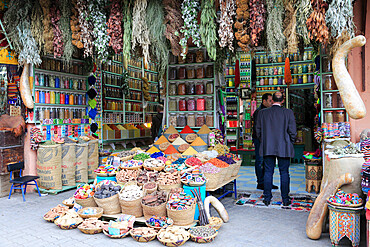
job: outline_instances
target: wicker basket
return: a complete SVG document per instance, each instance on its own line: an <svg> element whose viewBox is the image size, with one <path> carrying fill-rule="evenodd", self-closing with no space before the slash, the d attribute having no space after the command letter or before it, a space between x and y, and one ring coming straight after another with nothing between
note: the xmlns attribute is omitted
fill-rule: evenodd
<svg viewBox="0 0 370 247"><path fill-rule="evenodd" d="M91 218L95 217L96 218L100 218L103 214L103 209L99 207L86 207L81 209L77 212L80 217L85 218ZM88 209L94 209L98 212L96 214L86 215L88 214L83 214L83 210L84 211Z"/></svg>
<svg viewBox="0 0 370 247"><path fill-rule="evenodd" d="M86 199L79 199L75 198L75 203L76 203L82 206L83 207L97 207L97 205L93 197L90 197Z"/></svg>
<svg viewBox="0 0 370 247"><path fill-rule="evenodd" d="M238 175L242 162L242 160L238 161L237 160L236 164L233 164L232 166L233 170L231 176L234 177Z"/></svg>
<svg viewBox="0 0 370 247"><path fill-rule="evenodd" d="M77 228L79 224L73 223L75 224L68 225L64 225L58 224L55 222L54 222L60 229L64 230L68 230Z"/></svg>
<svg viewBox="0 0 370 247"><path fill-rule="evenodd" d="M223 223L222 219L218 217L210 217L212 218L216 218L220 219L219 222L221 223L217 224L209 224L205 226L209 226L215 229L215 230L219 230Z"/></svg>
<svg viewBox="0 0 370 247"><path fill-rule="evenodd" d="M83 228L79 226L77 227L82 233L89 234L97 234L102 232L104 230L100 227L101 228L93 228L89 229L87 228Z"/></svg>
<svg viewBox="0 0 370 247"><path fill-rule="evenodd" d="M233 172L233 168L232 165L230 165L226 168L220 168L226 171L225 176L224 174L222 182L224 182L230 180L231 176Z"/></svg>
<svg viewBox="0 0 370 247"><path fill-rule="evenodd" d="M217 188L220 183L220 180L223 181L222 173L221 171L218 173L213 173L215 174L209 173L204 173L204 177L205 176L207 180L206 185L206 189L208 190Z"/></svg>
<svg viewBox="0 0 370 247"><path fill-rule="evenodd" d="M174 242L173 242L166 240L161 240L158 236L157 234L157 236L158 240L164 245L170 247L177 247L182 245L189 240L190 236L190 233L185 239ZM164 230L160 230L159 234L162 231Z"/></svg>
<svg viewBox="0 0 370 247"><path fill-rule="evenodd" d="M107 233L107 231L103 229L103 233L107 236L113 239L120 239L125 237L129 235L129 231L128 231L125 233L118 235L110 235L108 231Z"/></svg>
<svg viewBox="0 0 370 247"><path fill-rule="evenodd" d="M151 189L145 189L144 186L145 188L145 184L143 185L143 191L144 195L150 194L158 190L158 184L154 182L148 182L150 183L154 183L156 185L155 188Z"/></svg>
<svg viewBox="0 0 370 247"><path fill-rule="evenodd" d="M194 222L194 218L196 206L194 202L188 209L182 210L173 210L167 207L166 206L168 218L169 217L173 220L175 225L180 226L186 226L191 224Z"/></svg>
<svg viewBox="0 0 370 247"><path fill-rule="evenodd" d="M164 165L160 167L150 167L144 166L143 165L144 169L148 170L157 171L162 171L165 167L165 165Z"/></svg>
<svg viewBox="0 0 370 247"><path fill-rule="evenodd" d="M43 217L44 221L45 219L48 223L49 222L53 223L56 219L60 217L61 216L52 217L54 218L49 218L45 217L45 214Z"/></svg>
<svg viewBox="0 0 370 247"><path fill-rule="evenodd" d="M95 198L95 195L94 197L95 201L99 207L103 209L103 213L106 214L118 214L122 211L121 210L119 199L119 195L118 194L114 194L116 195L107 198L101 199Z"/></svg>
<svg viewBox="0 0 370 247"><path fill-rule="evenodd" d="M137 170L142 169L143 165L139 165L141 166L129 167L120 167L121 170Z"/></svg>
<svg viewBox="0 0 370 247"><path fill-rule="evenodd" d="M127 201L119 199L120 206L121 208L121 212L124 214L132 215L136 217L142 217L143 215L143 210L141 204L142 198L137 199L132 201Z"/></svg>
<svg viewBox="0 0 370 247"><path fill-rule="evenodd" d="M165 216L167 216L166 207L166 202L158 206L148 206L141 203L145 220L147 220L151 218L151 217L155 215L160 217Z"/></svg>
<svg viewBox="0 0 370 247"><path fill-rule="evenodd" d="M164 185L158 184L159 190L164 190L168 192L170 192L171 189L180 188L182 188L182 184L180 181L180 183L169 185Z"/></svg>
<svg viewBox="0 0 370 247"><path fill-rule="evenodd" d="M174 223L172 219L171 218L167 218L167 220L166 225L165 225L161 227L160 227L153 226L147 223L148 219L145 223L147 226L148 227L158 230L164 229L173 225Z"/></svg>
<svg viewBox="0 0 370 247"><path fill-rule="evenodd" d="M193 242L200 243L211 243L216 237L218 233L217 229L214 235L207 237L203 237L195 236L190 233L190 237Z"/></svg>
<svg viewBox="0 0 370 247"><path fill-rule="evenodd" d="M66 206L70 208L74 207L74 202L73 204L67 203L66 204L66 200L69 200L67 199L63 200L62 203Z"/></svg>
<svg viewBox="0 0 370 247"><path fill-rule="evenodd" d="M158 233L157 233L150 235L135 235L133 232L134 229L133 228L130 232L130 234L134 240L138 241L139 242L147 242L151 241L155 239ZM144 227L139 227L142 228L146 228Z"/></svg>
<svg viewBox="0 0 370 247"><path fill-rule="evenodd" d="M129 155L131 156L121 157L120 160L124 162L125 161L131 160L135 155Z"/></svg>

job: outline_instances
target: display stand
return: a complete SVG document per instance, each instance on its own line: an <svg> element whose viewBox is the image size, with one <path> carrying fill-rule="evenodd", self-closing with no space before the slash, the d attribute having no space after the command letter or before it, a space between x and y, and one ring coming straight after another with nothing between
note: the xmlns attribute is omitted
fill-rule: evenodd
<svg viewBox="0 0 370 247"><path fill-rule="evenodd" d="M63 186L61 190L51 189L44 189L39 187L40 193L45 194L50 194L55 195L62 192L77 188L77 186L84 183L79 182L75 184L77 185L71 186ZM89 179L88 181L88 185L89 184L93 183L95 179ZM35 188L34 189L37 193L37 188Z"/></svg>
<svg viewBox="0 0 370 247"><path fill-rule="evenodd" d="M241 177L239 176L241 175L236 175L238 176L232 177L226 181L220 184L217 188L205 190L207 191L207 196L211 195L210 194L209 192L212 192L217 190L221 188L222 188L223 194L216 198L219 200L223 198L227 195L233 193L234 193L234 198L237 199L237 178ZM226 187L225 187L229 182L234 182L233 189L234 190L226 190Z"/></svg>

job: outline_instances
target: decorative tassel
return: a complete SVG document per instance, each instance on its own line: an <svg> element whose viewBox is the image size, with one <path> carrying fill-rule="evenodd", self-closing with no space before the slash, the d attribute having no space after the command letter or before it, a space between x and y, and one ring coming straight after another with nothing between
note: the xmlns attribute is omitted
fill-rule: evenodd
<svg viewBox="0 0 370 247"><path fill-rule="evenodd" d="M235 78L234 83L235 88L238 88L240 84L240 73L239 60L236 60L235 67Z"/></svg>
<svg viewBox="0 0 370 247"><path fill-rule="evenodd" d="M290 67L290 61L288 56L285 61L284 74L284 79L287 86L288 86L292 83L292 79Z"/></svg>

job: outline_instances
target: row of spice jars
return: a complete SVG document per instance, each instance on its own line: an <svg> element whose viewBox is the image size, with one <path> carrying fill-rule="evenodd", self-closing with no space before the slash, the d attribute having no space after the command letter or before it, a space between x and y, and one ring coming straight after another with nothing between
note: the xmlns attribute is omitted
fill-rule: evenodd
<svg viewBox="0 0 370 247"><path fill-rule="evenodd" d="M344 105L342 101L341 97L339 93L335 93L336 95L336 106L334 105L333 98L333 93L327 92L328 93L324 93L324 107L328 109L329 108L344 108Z"/></svg>
<svg viewBox="0 0 370 247"><path fill-rule="evenodd" d="M110 63L106 63L102 64L102 70L114 73L121 74L123 73L123 67L122 65L117 63L112 62Z"/></svg>
<svg viewBox="0 0 370 247"><path fill-rule="evenodd" d="M211 111L215 108L214 107L213 97L198 98L190 97L191 98L186 98L175 100L177 99L170 99L168 103L169 112L170 111Z"/></svg>
<svg viewBox="0 0 370 247"><path fill-rule="evenodd" d="M131 77L140 78L142 77L142 73L141 70L135 69L137 68L131 68L129 66L127 71L129 76Z"/></svg>
<svg viewBox="0 0 370 247"><path fill-rule="evenodd" d="M81 119L85 117L86 113L87 112L83 109L59 108L36 108L35 111L35 121L42 121L46 119Z"/></svg>
<svg viewBox="0 0 370 247"><path fill-rule="evenodd" d="M280 75L284 75L284 66L270 66L268 67L258 67L256 68L256 72L257 76L265 76ZM291 73L292 74L312 73L313 73L314 67L314 65L312 64L304 64L300 65L293 65L290 67Z"/></svg>
<svg viewBox="0 0 370 247"><path fill-rule="evenodd" d="M201 63L207 61L211 61L211 60L208 55L204 50L199 50L195 52L188 52L185 59L181 56L175 56L171 53L170 52L169 63L171 64L175 64L194 63Z"/></svg>
<svg viewBox="0 0 370 247"><path fill-rule="evenodd" d="M49 91L42 91L36 90L35 93L35 103L48 104L56 104L77 105L86 105L86 95L70 93L61 92Z"/></svg>
<svg viewBox="0 0 370 247"><path fill-rule="evenodd" d="M125 117L125 122L128 123L142 123L143 121L143 115L140 113L134 113L132 114L126 114Z"/></svg>
<svg viewBox="0 0 370 247"><path fill-rule="evenodd" d="M325 123L343 122L345 122L345 111L343 110L339 110L337 111L325 111L324 115L325 117Z"/></svg>
<svg viewBox="0 0 370 247"><path fill-rule="evenodd" d="M54 88L70 89L79 90L86 90L87 86L85 80L75 78L67 77L62 77L51 75L40 73L35 73L35 85L38 86Z"/></svg>
<svg viewBox="0 0 370 247"><path fill-rule="evenodd" d="M149 112L154 113L155 111L155 113L157 112L158 104L154 104L150 103L150 105L149 103L145 109L145 112Z"/></svg>
<svg viewBox="0 0 370 247"><path fill-rule="evenodd" d="M158 80L158 75L157 73L149 72L145 72L145 77L150 81L152 81L157 82Z"/></svg>
<svg viewBox="0 0 370 247"><path fill-rule="evenodd" d="M82 62L71 62L67 64L59 60L51 59L53 58L42 57L42 63L38 66L36 68L53 71L67 73L79 75L83 75L84 74L83 67L84 67Z"/></svg>
<svg viewBox="0 0 370 247"><path fill-rule="evenodd" d="M169 80L173 80L180 79L180 80L187 79L193 79L198 78L196 79L209 78L214 78L213 65L206 65L204 66L188 66L170 67L169 70Z"/></svg>
<svg viewBox="0 0 370 247"><path fill-rule="evenodd" d="M285 81L283 76L277 76L275 77L262 77L257 81L257 85L261 86L268 85L285 85ZM298 84L313 83L313 75L311 74L305 74L303 75L297 76L293 76L292 79L292 84Z"/></svg>
<svg viewBox="0 0 370 247"><path fill-rule="evenodd" d="M170 83L169 86L168 90L168 94L171 96L182 95L196 95L209 94L213 94L214 90L214 85L213 81L202 82L193 82L189 81L189 82Z"/></svg>
<svg viewBox="0 0 370 247"><path fill-rule="evenodd" d="M157 72L157 66L153 63L149 63L148 66L148 70L150 70L156 72Z"/></svg>
<svg viewBox="0 0 370 247"><path fill-rule="evenodd" d="M126 102L125 106L125 110L128 111L140 112L143 111L142 105L141 103L127 102Z"/></svg>
<svg viewBox="0 0 370 247"><path fill-rule="evenodd" d="M126 99L133 100L142 100L142 93L137 91L131 91L130 94L129 93L126 97L125 95Z"/></svg>
<svg viewBox="0 0 370 247"><path fill-rule="evenodd" d="M104 100L104 106L103 106L105 110L111 110L122 111L123 109L123 102L111 100Z"/></svg>
<svg viewBox="0 0 370 247"><path fill-rule="evenodd" d="M103 113L103 122L108 123L122 123L124 121L123 116L123 112L121 113Z"/></svg>
<svg viewBox="0 0 370 247"><path fill-rule="evenodd" d="M142 65L141 60L139 60L129 59L128 62L129 67L131 64L131 66L140 67L140 69Z"/></svg>
<svg viewBox="0 0 370 247"><path fill-rule="evenodd" d="M102 79L105 85L106 84L118 86L121 86L122 82L122 77L117 75L113 75L108 73L102 73Z"/></svg>
<svg viewBox="0 0 370 247"><path fill-rule="evenodd" d="M286 56L284 54L278 53L276 54L270 54L256 55L255 58L255 63L258 64L278 63L282 63L285 59ZM312 58L312 51L305 51L302 53L299 52L295 53L290 53L289 56L290 61L304 61L311 60Z"/></svg>
<svg viewBox="0 0 370 247"><path fill-rule="evenodd" d="M123 61L123 56L118 54L114 54L112 58L113 61L111 62L118 62L122 63Z"/></svg>
<svg viewBox="0 0 370 247"><path fill-rule="evenodd" d="M174 126L175 127L184 127L187 125L190 127L200 127L204 125L205 124L209 127L213 127L214 125L214 115L211 113L204 114L200 113L196 113L180 114L170 113L169 120L169 124Z"/></svg>
<svg viewBox="0 0 370 247"><path fill-rule="evenodd" d="M121 98L123 97L122 90L118 88L106 87L104 87L103 92L106 98L107 97Z"/></svg>
<svg viewBox="0 0 370 247"><path fill-rule="evenodd" d="M129 88L137 89L141 89L141 81L136 79L128 78L128 82Z"/></svg>

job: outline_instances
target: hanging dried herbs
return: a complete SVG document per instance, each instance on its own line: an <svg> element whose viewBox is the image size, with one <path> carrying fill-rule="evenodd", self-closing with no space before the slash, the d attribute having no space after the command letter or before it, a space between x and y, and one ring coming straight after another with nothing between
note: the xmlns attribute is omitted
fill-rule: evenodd
<svg viewBox="0 0 370 247"><path fill-rule="evenodd" d="M72 43L72 33L70 24L71 14L71 10L70 1L68 0L60 0L61 17L60 22L60 31L61 29L64 44L64 48L63 55L62 57L64 62L67 64L71 61L74 50L75 49Z"/></svg>
<svg viewBox="0 0 370 247"><path fill-rule="evenodd" d="M187 53L188 48L187 45L188 39L192 38L192 42L198 47L200 47L201 43L201 41L199 31L199 27L197 19L198 12L199 6L199 1L197 0L184 0L181 6L181 10L183 21L184 19L184 25L180 31L184 36L180 39L180 44L182 49L181 51L181 55L184 59L185 58Z"/></svg>
<svg viewBox="0 0 370 247"><path fill-rule="evenodd" d="M42 20L44 32L43 30L44 48L43 50L45 54L52 54L53 52L53 41L54 37L53 30L51 22L50 7L50 0L39 0L43 13L43 20Z"/></svg>
<svg viewBox="0 0 370 247"><path fill-rule="evenodd" d="M284 49L285 39L285 37L283 33L283 23L284 9L283 5L282 0L268 0L266 1L267 7L267 12L268 14L266 26L267 46L268 50L273 53L275 53Z"/></svg>
<svg viewBox="0 0 370 247"><path fill-rule="evenodd" d="M286 38L287 42L287 46L286 53L296 53L298 50L298 39L296 31L296 17L297 9L294 8L294 0L285 0L284 5L285 3L285 18L284 22L285 26L284 34Z"/></svg>
<svg viewBox="0 0 370 247"><path fill-rule="evenodd" d="M179 56L181 52L181 49L180 40L183 36L180 32L181 28L184 24L184 23L180 9L181 7L181 1L179 0L163 0L163 4L165 11L165 19L166 29L165 34L166 38L170 41L172 54L175 56Z"/></svg>
<svg viewBox="0 0 370 247"><path fill-rule="evenodd" d="M308 31L306 22L309 17L311 12L312 12L312 7L310 1L311 0L297 0L296 5L297 10L299 10L296 14L297 23L296 28L297 35L303 39L303 42L306 46L310 44L309 32Z"/></svg>
<svg viewBox="0 0 370 247"><path fill-rule="evenodd" d="M111 46L116 54L121 53L123 48L123 40L122 25L122 21L123 17L121 7L121 1L117 0L111 0L110 11L110 13L108 21L108 27L107 32L110 37L109 46Z"/></svg>
<svg viewBox="0 0 370 247"><path fill-rule="evenodd" d="M228 46L229 50L232 51L234 50L233 43L234 38L233 29L233 17L235 14L235 5L233 0L220 0L220 5L221 17L220 15L218 34L220 39L219 42L221 48Z"/></svg>
<svg viewBox="0 0 370 247"><path fill-rule="evenodd" d="M93 26L93 34L94 38L93 43L98 60L103 62L107 59L108 55L108 48L110 37L107 32L107 26L106 13L104 12L105 6L105 0L94 0L89 2L89 7L88 5L89 10L90 16L89 16Z"/></svg>
<svg viewBox="0 0 370 247"><path fill-rule="evenodd" d="M130 58L131 49L132 35L132 14L131 5L129 0L123 0L123 47L123 54L125 58Z"/></svg>
<svg viewBox="0 0 370 247"><path fill-rule="evenodd" d="M200 34L202 41L203 45L206 47L208 55L212 60L216 60L216 56L217 50L216 51L217 41L217 31L216 33L217 27L215 21L216 16L216 12L214 4L214 0L202 0L202 7L200 29Z"/></svg>
<svg viewBox="0 0 370 247"><path fill-rule="evenodd" d="M352 39L354 35L354 28L355 26L353 20L353 8L351 0L333 0L329 5L328 9L325 15L325 20L327 25L331 32L331 36L335 38L339 38L345 30L349 34Z"/></svg>
<svg viewBox="0 0 370 247"><path fill-rule="evenodd" d="M253 46L258 46L261 38L261 34L265 28L266 15L265 17L266 12L265 5L263 0L250 0L249 4L250 8L249 15L250 13L249 25L250 23L250 30L251 44Z"/></svg>
<svg viewBox="0 0 370 247"><path fill-rule="evenodd" d="M235 32L235 37L238 41L238 45L244 52L248 52L249 50L248 44L250 41L250 37L247 33L248 26L247 25L247 21L249 17L248 6L248 0L237 0L236 3L237 8L236 11L236 21L234 24L235 29L237 29L237 32Z"/></svg>
<svg viewBox="0 0 370 247"><path fill-rule="evenodd" d="M311 0L311 4L313 8L313 11L309 17L306 22L309 31L309 35L310 39L325 44L327 44L329 40L329 31L325 21L325 13L328 6L326 2L323 0Z"/></svg>
<svg viewBox="0 0 370 247"><path fill-rule="evenodd" d="M77 6L79 14L79 20L81 31L80 36L80 40L83 44L84 50L84 57L92 57L93 55L93 36L92 38L93 29L92 25L89 19L88 20L89 15L87 3L87 0L77 0Z"/></svg>
<svg viewBox="0 0 370 247"><path fill-rule="evenodd" d="M163 7L160 0L151 0L148 4L146 16L147 16L147 20L151 44L150 48L153 58L158 62L159 72L160 77L164 76L167 65L168 59L168 49L166 43L166 39L164 34L166 27L163 21L164 17L164 12Z"/></svg>
<svg viewBox="0 0 370 247"><path fill-rule="evenodd" d="M18 61L20 65L30 64L37 65L41 63L39 52L36 42L31 33L31 26L30 22L31 10L33 5L31 0L14 0L9 7L4 16L4 22L7 33L16 53L18 54Z"/></svg>
<svg viewBox="0 0 370 247"><path fill-rule="evenodd" d="M72 4L73 6L72 11L72 15L70 21L70 26L72 33L72 44L78 48L78 49L82 49L83 48L83 44L81 41L81 28L79 22L79 14L78 9L77 0L72 0Z"/></svg>
<svg viewBox="0 0 370 247"><path fill-rule="evenodd" d="M39 3L40 2L36 0L34 5L32 9L31 20L31 29L32 35L34 38L37 44L40 51L42 50L44 44L43 29L43 24L42 22L43 18L43 14L42 9Z"/></svg>
<svg viewBox="0 0 370 247"><path fill-rule="evenodd" d="M60 25L60 21L61 15L59 7L59 0L55 0L51 2L50 9L51 21L53 29L54 36L53 41L54 58L63 56L64 45L63 36L62 38L62 33L59 26Z"/></svg>
<svg viewBox="0 0 370 247"><path fill-rule="evenodd" d="M137 46L142 49L145 62L149 62L150 61L149 50L150 41L149 36L149 32L147 24L145 15L146 13L147 4L147 0L136 0L134 4L132 22L133 20L132 33L132 48L133 50Z"/></svg>

